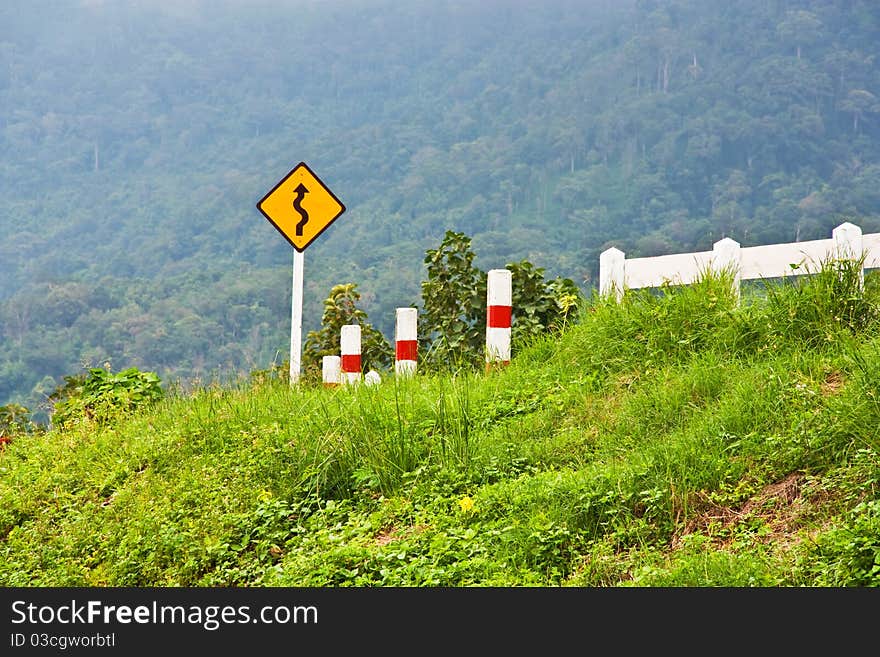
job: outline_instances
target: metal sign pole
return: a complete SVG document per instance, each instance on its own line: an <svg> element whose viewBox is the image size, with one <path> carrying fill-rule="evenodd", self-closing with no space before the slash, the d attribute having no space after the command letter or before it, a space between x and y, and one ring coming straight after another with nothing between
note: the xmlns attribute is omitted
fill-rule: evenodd
<svg viewBox="0 0 880 657"><path fill-rule="evenodd" d="M299 382L301 367L301 342L302 320L303 283L304 261L304 253L294 248L292 284L290 358L289 380L291 387Z"/></svg>

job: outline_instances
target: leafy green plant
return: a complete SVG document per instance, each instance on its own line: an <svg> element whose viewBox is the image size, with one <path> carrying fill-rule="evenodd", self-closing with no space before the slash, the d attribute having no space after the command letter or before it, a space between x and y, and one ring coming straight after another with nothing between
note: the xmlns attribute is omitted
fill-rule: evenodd
<svg viewBox="0 0 880 657"><path fill-rule="evenodd" d="M37 426L31 419L31 412L27 407L17 404L12 403L0 407L0 436L6 435L7 436L22 433L27 433L33 431Z"/></svg>
<svg viewBox="0 0 880 657"><path fill-rule="evenodd" d="M512 342L517 345L529 338L534 338L549 332L555 332L561 330L578 309L583 295L571 279L558 277L550 281L544 279L544 268L536 267L526 259L519 262L506 264L506 268L512 272L512 293L513 315L511 324Z"/></svg>
<svg viewBox="0 0 880 657"><path fill-rule="evenodd" d="M55 402L51 418L53 425L63 427L77 422L88 421L105 424L124 414L150 405L162 399L164 395L158 375L152 372L143 372L134 366L116 373L104 368L90 368L87 375L81 375L77 377L66 377L66 383L49 396Z"/></svg>
<svg viewBox="0 0 880 657"><path fill-rule="evenodd" d="M439 248L426 251L427 278L422 284L423 309L421 324L424 328L421 340L426 352L426 364L428 368L454 370L463 367L478 367L482 362L485 343L486 297L487 273L473 265L475 255L471 248L471 239L462 233L447 231ZM512 273L512 296L513 314L511 323L512 343L522 345L527 340L561 329L575 313L582 301L582 294L571 279L559 277L549 281L545 280L544 271L525 259L505 266Z"/></svg>
<svg viewBox="0 0 880 657"><path fill-rule="evenodd" d="M848 515L847 522L824 533L816 541L814 559L808 569L815 579L815 585L836 587L845 586L865 586L876 587L880 586L880 500L873 499L856 505Z"/></svg>

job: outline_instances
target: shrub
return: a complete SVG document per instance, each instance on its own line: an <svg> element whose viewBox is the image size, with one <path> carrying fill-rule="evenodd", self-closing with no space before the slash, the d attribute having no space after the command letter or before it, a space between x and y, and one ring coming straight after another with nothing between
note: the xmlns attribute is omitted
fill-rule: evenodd
<svg viewBox="0 0 880 657"><path fill-rule="evenodd" d="M36 425L31 421L31 414L29 408L13 403L11 403L0 407L0 436L8 437L15 434L28 433L34 430Z"/></svg>
<svg viewBox="0 0 880 657"><path fill-rule="evenodd" d="M65 377L65 385L57 389L50 397L55 403L51 419L53 424L59 427L82 421L93 421L99 424L106 424L120 416L159 401L164 395L158 375L152 372L143 372L133 367L114 374L109 369L97 368L88 369L88 376Z"/></svg>

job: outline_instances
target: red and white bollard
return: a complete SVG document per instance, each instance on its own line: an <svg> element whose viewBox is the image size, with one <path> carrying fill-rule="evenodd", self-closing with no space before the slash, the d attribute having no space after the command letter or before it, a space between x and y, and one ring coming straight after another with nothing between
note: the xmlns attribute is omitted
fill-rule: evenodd
<svg viewBox="0 0 880 657"><path fill-rule="evenodd" d="M322 379L325 387L337 387L341 382L341 361L340 356L328 355L322 356Z"/></svg>
<svg viewBox="0 0 880 657"><path fill-rule="evenodd" d="M504 269L495 269L488 272L487 281L487 317L486 340L486 367L487 371L494 365L509 365L511 350L512 290L512 274L510 270Z"/></svg>
<svg viewBox="0 0 880 657"><path fill-rule="evenodd" d="M417 336L417 316L418 312L416 308L396 308L396 317L395 342L396 348L395 375L412 375L416 372L418 347Z"/></svg>
<svg viewBox="0 0 880 657"><path fill-rule="evenodd" d="M355 324L342 326L340 340L341 364L342 382L348 384L360 382L362 374L361 365L361 329L360 325Z"/></svg>

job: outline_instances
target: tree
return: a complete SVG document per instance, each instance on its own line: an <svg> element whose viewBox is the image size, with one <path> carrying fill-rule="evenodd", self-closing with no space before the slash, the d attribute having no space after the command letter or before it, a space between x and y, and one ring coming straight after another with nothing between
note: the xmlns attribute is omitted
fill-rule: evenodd
<svg viewBox="0 0 880 657"><path fill-rule="evenodd" d="M786 18L777 25L777 32L782 39L795 43L796 55L797 59L801 59L803 44L810 45L818 41L821 36L822 23L813 13L803 10L788 10L786 14Z"/></svg>
<svg viewBox="0 0 880 657"><path fill-rule="evenodd" d="M849 91L846 97L839 102L838 106L842 111L853 114L853 132L858 132L859 128L859 122L869 113L875 113L880 112L880 106L875 95L864 89L856 89Z"/></svg>
<svg viewBox="0 0 880 657"><path fill-rule="evenodd" d="M516 263L510 263L505 266L512 272L512 293L513 315L511 324L512 344L521 344L528 339L550 332L561 331L581 301L581 293L571 279L559 277L547 282L544 277L544 269L536 267L526 259Z"/></svg>
<svg viewBox="0 0 880 657"><path fill-rule="evenodd" d="M427 250L424 262L427 267L427 279L421 283L423 303L423 317L419 324L425 328L421 336L426 366L440 369L454 369L465 365L476 366L480 361L485 340L486 296L486 273L473 265L474 254L471 248L471 238L462 233L447 230L443 240L437 249Z"/></svg>
<svg viewBox="0 0 880 657"><path fill-rule="evenodd" d="M733 235L738 239L743 240L746 236L747 228L742 229L741 234L737 234L735 229L745 222L747 216L751 210L749 201L752 191L745 172L737 169L732 169L726 181L715 184L712 191L712 220L719 239L725 237Z"/></svg>

